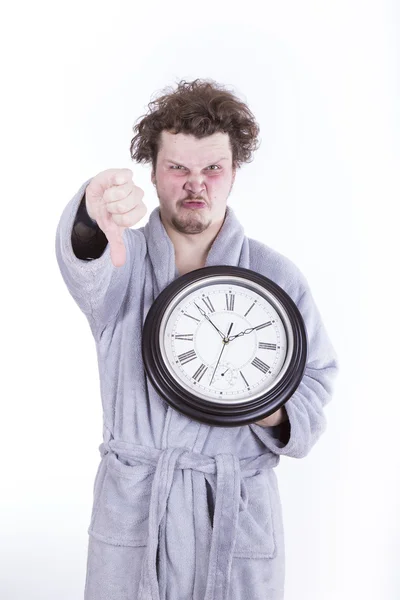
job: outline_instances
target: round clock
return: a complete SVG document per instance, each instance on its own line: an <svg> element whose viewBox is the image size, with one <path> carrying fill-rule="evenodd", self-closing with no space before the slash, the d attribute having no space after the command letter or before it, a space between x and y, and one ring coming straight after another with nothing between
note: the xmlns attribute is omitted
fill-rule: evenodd
<svg viewBox="0 0 400 600"><path fill-rule="evenodd" d="M295 303L285 291L273 281L251 270L233 266L213 266L195 270L179 277L164 289L153 303L146 317L142 334L142 353L146 372L153 386L170 406L191 418L214 426L240 426L261 420L277 410L289 399L299 385L304 373L307 357L307 334L303 319Z"/></svg>

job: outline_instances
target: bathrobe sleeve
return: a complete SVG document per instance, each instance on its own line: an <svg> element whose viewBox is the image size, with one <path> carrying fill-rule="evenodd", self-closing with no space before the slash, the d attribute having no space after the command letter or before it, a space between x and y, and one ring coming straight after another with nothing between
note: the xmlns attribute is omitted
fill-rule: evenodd
<svg viewBox="0 0 400 600"><path fill-rule="evenodd" d="M139 248L135 248L137 237L128 227L123 233L126 251L126 263L120 267L115 267L111 260L109 243L100 257L92 260L78 259L73 250L71 236L75 218L86 189L91 180L89 179L80 188L72 199L67 204L63 211L56 230L55 249L57 260L62 277L71 295L87 318L93 334L96 339L100 336L106 325L117 315L126 294L132 273L133 263L140 264L140 257L136 255L142 252L141 244L138 244Z"/></svg>
<svg viewBox="0 0 400 600"><path fill-rule="evenodd" d="M268 449L277 454L298 458L306 456L326 428L326 419L324 413L324 407L332 398L335 378L337 377L339 365L337 355L329 338L307 282L303 275L299 274L301 283L299 297L296 304L304 320L308 338L308 356L305 371L299 387L284 405L288 416L288 422L282 424L275 427L264 427L255 423L249 425L253 432L258 436Z"/></svg>
<svg viewBox="0 0 400 600"><path fill-rule="evenodd" d="M84 195L80 203L76 217L73 226L71 236L72 242L72 246L74 253L78 258L86 260L98 259L103 253L108 243L108 239L97 223L91 219L86 210L86 200Z"/></svg>

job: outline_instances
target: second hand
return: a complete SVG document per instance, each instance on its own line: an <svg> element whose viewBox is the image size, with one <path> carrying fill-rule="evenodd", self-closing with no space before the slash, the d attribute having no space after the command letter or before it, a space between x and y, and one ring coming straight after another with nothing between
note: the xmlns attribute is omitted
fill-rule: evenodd
<svg viewBox="0 0 400 600"><path fill-rule="evenodd" d="M226 345L229 343L229 334L233 326L233 321L230 325L227 335L224 337L223 342L223 346L220 353L219 357L214 370L210 383L210 387L212 383L215 375L215 373L219 364L221 357Z"/></svg>

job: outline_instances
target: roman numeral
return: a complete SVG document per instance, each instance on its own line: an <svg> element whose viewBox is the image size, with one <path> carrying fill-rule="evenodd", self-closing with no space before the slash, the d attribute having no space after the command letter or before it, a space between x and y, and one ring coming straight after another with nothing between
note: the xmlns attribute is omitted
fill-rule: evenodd
<svg viewBox="0 0 400 600"><path fill-rule="evenodd" d="M266 349L276 351L277 344L276 346L276 344L261 342L260 343L259 341L258 346L260 349Z"/></svg>
<svg viewBox="0 0 400 600"><path fill-rule="evenodd" d="M197 369L197 370L192 377L199 382L207 370L209 368L203 364Z"/></svg>
<svg viewBox="0 0 400 600"><path fill-rule="evenodd" d="M182 313L186 316L198 322L200 322L200 320L186 313Z"/></svg>
<svg viewBox="0 0 400 600"><path fill-rule="evenodd" d="M194 337L194 335L192 334L175 334L175 339L191 341L193 341Z"/></svg>
<svg viewBox="0 0 400 600"><path fill-rule="evenodd" d="M260 370L264 373L266 373L269 369L270 367L265 363L258 358L257 357L250 363L254 366Z"/></svg>
<svg viewBox="0 0 400 600"><path fill-rule="evenodd" d="M235 295L233 294L226 294L226 306L228 311L233 311L234 309Z"/></svg>
<svg viewBox="0 0 400 600"><path fill-rule="evenodd" d="M271 321L265 323L258 325L260 326L255 327L256 330L259 330L266 327L271 325Z"/></svg>
<svg viewBox="0 0 400 600"><path fill-rule="evenodd" d="M178 359L181 363L183 365L197 358L196 352L194 350L190 350L180 355L178 355Z"/></svg>
<svg viewBox="0 0 400 600"><path fill-rule="evenodd" d="M248 313L249 313L256 303L257 302L254 302L247 311L244 316L246 317Z"/></svg>
<svg viewBox="0 0 400 600"><path fill-rule="evenodd" d="M210 312L215 312L215 310L213 306L209 297L204 297L202 299L206 306L208 308Z"/></svg>

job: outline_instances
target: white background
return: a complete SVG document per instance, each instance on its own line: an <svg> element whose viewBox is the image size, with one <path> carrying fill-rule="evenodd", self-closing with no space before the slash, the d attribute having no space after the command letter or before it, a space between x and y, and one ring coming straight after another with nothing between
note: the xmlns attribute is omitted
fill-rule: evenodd
<svg viewBox="0 0 400 600"><path fill-rule="evenodd" d="M226 1L113 2L72 0L68 2L18 2L2 13L0 35L2 63L1 128L2 384L1 388L0 595L2 599L76 600L83 597L88 527L102 431L101 405L95 346L86 318L68 293L57 267L54 245L56 227L64 207L83 182L105 168L132 167L135 182L143 189L149 210L141 227L158 201L150 181L150 167L133 164L128 153L134 123L155 94L183 79L210 78L226 85L246 101L260 123L262 143L253 160L240 170L229 200L247 233L292 259L306 276L340 361L341 369L331 404L327 407L328 429L305 459L283 458L277 470L283 503L287 555L285 600L394 600L400 598L399 455L399 212L400 132L399 107L399 3L380 0L298 0L234 3Z"/></svg>

